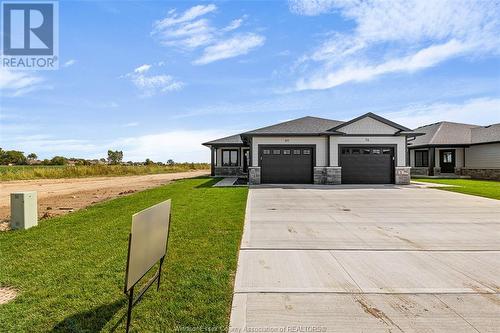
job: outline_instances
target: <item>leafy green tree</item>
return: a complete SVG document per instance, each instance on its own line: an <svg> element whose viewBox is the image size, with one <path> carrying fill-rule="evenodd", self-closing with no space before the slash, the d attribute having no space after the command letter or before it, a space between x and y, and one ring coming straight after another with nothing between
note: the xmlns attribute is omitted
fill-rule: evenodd
<svg viewBox="0 0 500 333"><path fill-rule="evenodd" d="M122 162L123 158L123 152L121 151L116 151L108 150L108 157L107 159L109 164L118 164Z"/></svg>
<svg viewBox="0 0 500 333"><path fill-rule="evenodd" d="M30 160L36 160L38 157L36 153L31 153L27 155L27 159Z"/></svg>
<svg viewBox="0 0 500 333"><path fill-rule="evenodd" d="M11 150L8 151L0 150L0 164L4 165L13 164L18 165L22 165L27 164L27 160L23 152L19 151Z"/></svg>
<svg viewBox="0 0 500 333"><path fill-rule="evenodd" d="M170 166L173 166L175 164L174 160L170 159L168 160L167 160L166 164Z"/></svg>
<svg viewBox="0 0 500 333"><path fill-rule="evenodd" d="M148 158L146 159L144 164L147 165L152 165L155 163L150 159Z"/></svg>
<svg viewBox="0 0 500 333"><path fill-rule="evenodd" d="M55 156L50 160L50 164L53 165L66 165L67 163L67 159L65 157L59 156Z"/></svg>

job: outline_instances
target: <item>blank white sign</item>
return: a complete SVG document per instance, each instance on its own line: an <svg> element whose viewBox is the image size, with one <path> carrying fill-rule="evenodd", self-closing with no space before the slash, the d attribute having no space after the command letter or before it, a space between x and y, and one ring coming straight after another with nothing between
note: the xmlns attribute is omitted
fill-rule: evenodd
<svg viewBox="0 0 500 333"><path fill-rule="evenodd" d="M167 200L133 215L132 220L127 277L126 286L127 291L139 281L166 253L167 240L170 220L171 200Z"/></svg>

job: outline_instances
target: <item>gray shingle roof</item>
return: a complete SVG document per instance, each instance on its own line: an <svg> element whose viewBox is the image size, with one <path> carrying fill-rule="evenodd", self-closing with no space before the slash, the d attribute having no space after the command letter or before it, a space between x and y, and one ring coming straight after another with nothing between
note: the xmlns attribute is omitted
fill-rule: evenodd
<svg viewBox="0 0 500 333"><path fill-rule="evenodd" d="M240 134L235 134L237 135L234 135L218 139L203 143L203 145L214 145L227 144L231 145L236 144L241 144L243 143Z"/></svg>
<svg viewBox="0 0 500 333"><path fill-rule="evenodd" d="M413 147L429 145L465 145L477 143L483 143L487 142L500 141L500 124L497 124L485 127L476 125L448 122L440 122L420 127L413 130L416 132L425 133L425 135L417 137L411 142L411 146Z"/></svg>
<svg viewBox="0 0 500 333"><path fill-rule="evenodd" d="M243 135L251 135L274 134L272 135L281 134L286 134L290 135L297 134L319 134L324 132L344 122L340 121L322 118L308 116L300 118L265 127L243 133Z"/></svg>
<svg viewBox="0 0 500 333"><path fill-rule="evenodd" d="M471 129L471 143L476 143L493 142L500 141L500 123L496 124L494 124L489 126L481 127L476 127Z"/></svg>

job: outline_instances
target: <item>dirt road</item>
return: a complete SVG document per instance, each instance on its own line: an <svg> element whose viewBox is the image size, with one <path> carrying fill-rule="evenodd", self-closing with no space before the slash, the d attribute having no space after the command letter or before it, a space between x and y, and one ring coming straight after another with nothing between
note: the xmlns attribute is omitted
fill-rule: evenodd
<svg viewBox="0 0 500 333"><path fill-rule="evenodd" d="M37 191L38 197L38 210L39 218L45 218L63 214L86 207L91 204L154 187L166 184L173 180L200 176L209 174L209 170L197 170L199 171L164 174L134 176L114 177L104 177L68 179L51 179L16 181L0 182L0 232L8 227L8 222L10 215L10 193L20 191Z"/></svg>

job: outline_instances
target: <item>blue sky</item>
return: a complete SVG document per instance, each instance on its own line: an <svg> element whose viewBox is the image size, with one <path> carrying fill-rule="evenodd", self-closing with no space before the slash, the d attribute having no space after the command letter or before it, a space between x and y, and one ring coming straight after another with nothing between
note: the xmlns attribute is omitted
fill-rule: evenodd
<svg viewBox="0 0 500 333"><path fill-rule="evenodd" d="M411 128L442 120L486 125L500 122L500 11L495 1L423 1L297 1L156 2L152 1L59 1L60 69L53 71L0 71L1 106L0 115L0 148L36 152L42 159L58 155L93 158L104 157L108 148L124 150L124 160L142 160L209 161L209 150L199 144L204 141L307 115L343 120L347 120L367 112L374 112Z"/></svg>

